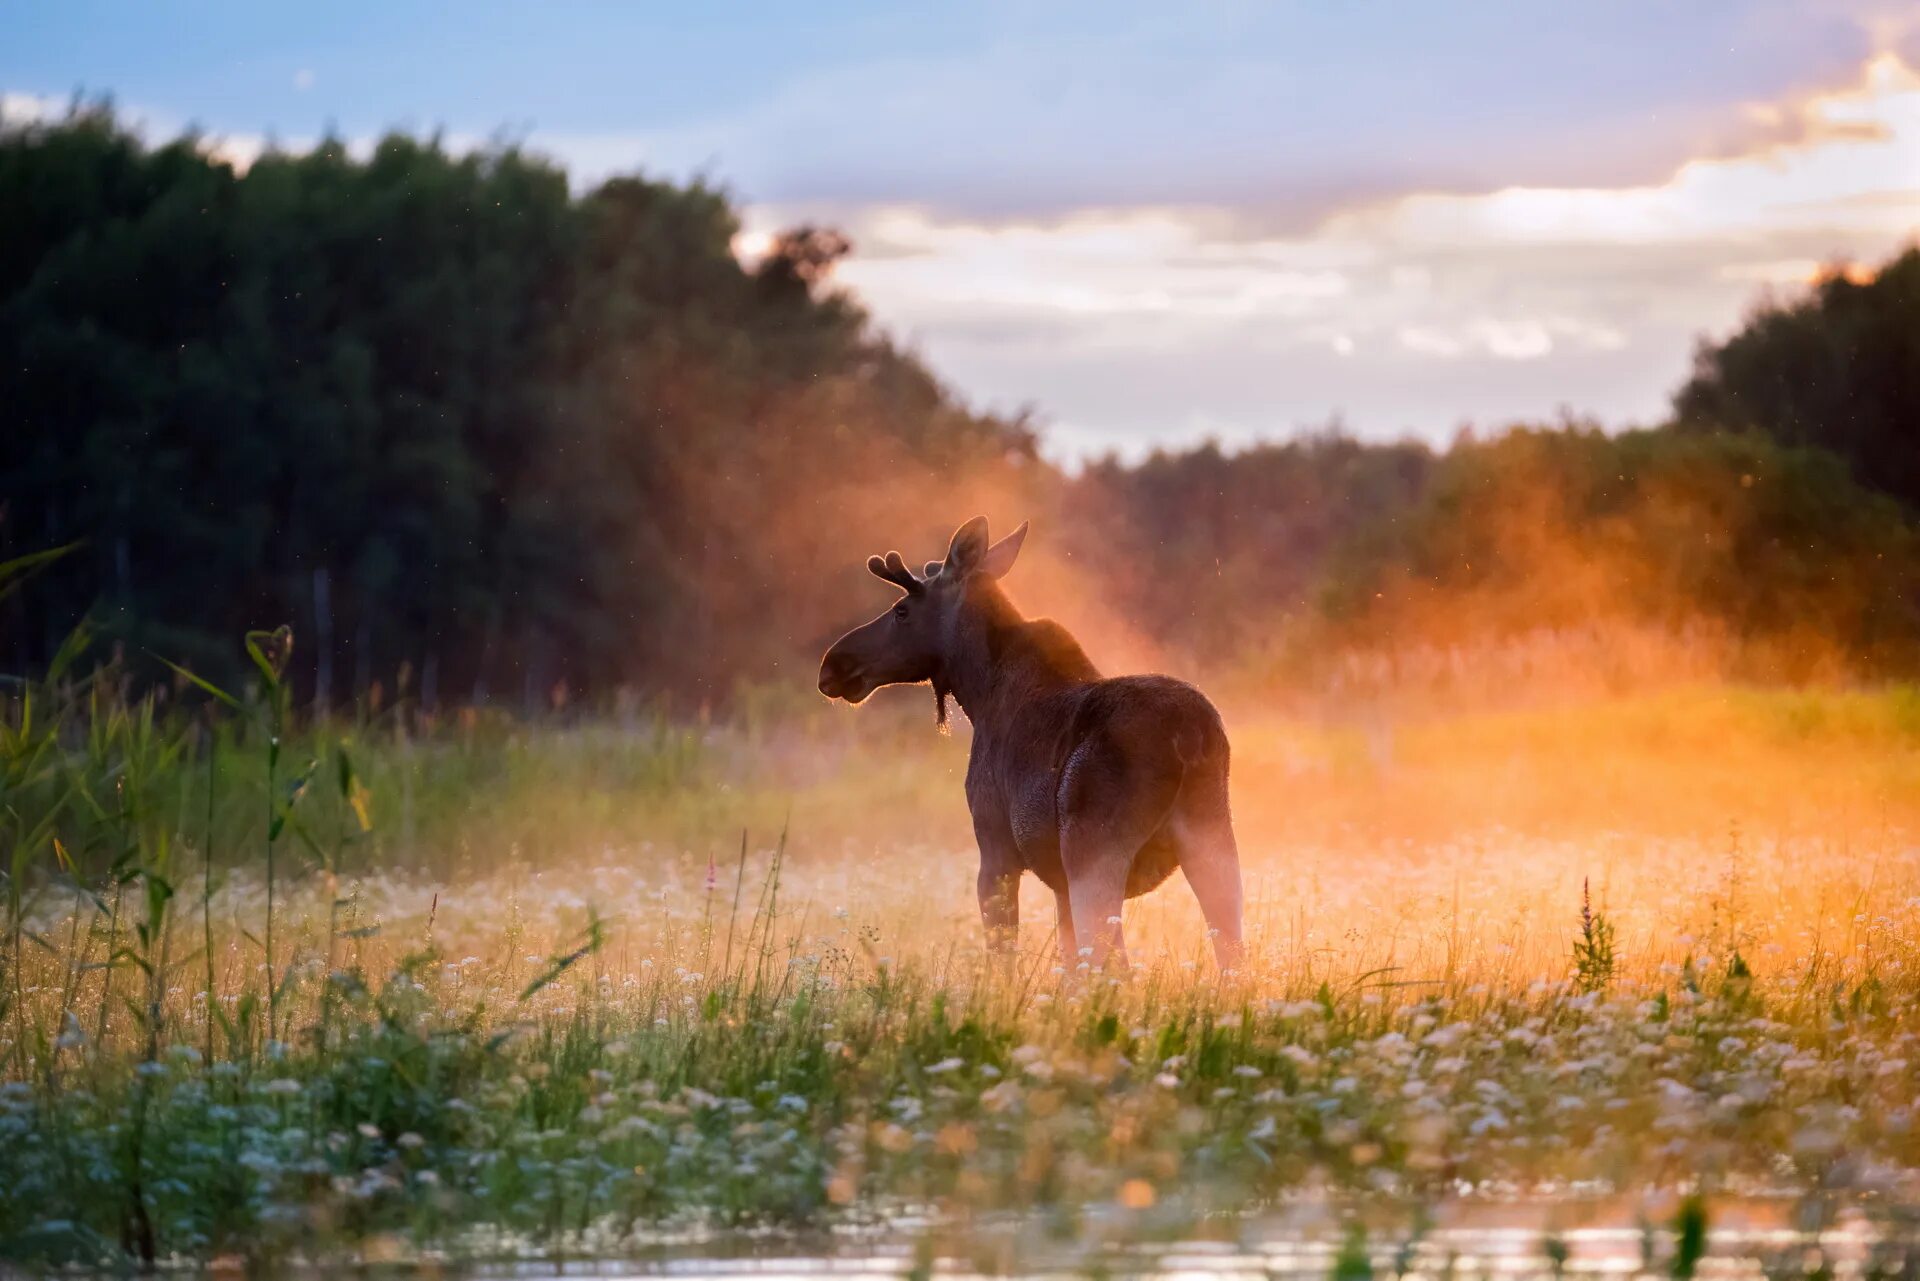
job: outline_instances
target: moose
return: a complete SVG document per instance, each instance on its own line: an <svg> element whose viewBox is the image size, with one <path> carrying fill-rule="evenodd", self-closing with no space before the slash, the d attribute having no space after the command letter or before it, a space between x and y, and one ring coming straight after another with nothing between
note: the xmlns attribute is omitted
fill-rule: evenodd
<svg viewBox="0 0 1920 1281"><path fill-rule="evenodd" d="M974 726L965 789L979 852L978 899L990 946L1010 948L1018 931L1018 878L1031 871L1055 894L1060 952L1070 970L1087 954L1095 967L1125 963L1122 902L1155 889L1179 866L1200 903L1222 971L1237 968L1242 957L1242 885L1228 798L1229 744L1220 716L1208 698L1189 684L1162 675L1102 676L1067 629L1050 619L1025 619L999 585L1018 557L1028 525L991 544L983 515L959 526L942 561L931 561L916 575L896 550L868 559L868 569L903 593L886 612L840 637L823 657L817 686L823 695L856 706L882 685L932 683L941 725L951 695Z"/></svg>

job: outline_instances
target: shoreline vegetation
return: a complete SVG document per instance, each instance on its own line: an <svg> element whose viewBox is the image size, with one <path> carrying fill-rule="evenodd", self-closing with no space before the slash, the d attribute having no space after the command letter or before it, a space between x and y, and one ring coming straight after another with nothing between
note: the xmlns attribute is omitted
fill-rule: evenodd
<svg viewBox="0 0 1920 1281"><path fill-rule="evenodd" d="M1404 1240L1431 1216L1555 1195L1571 1206L1787 1204L1814 1229L1863 1212L1879 1257L1895 1258L1919 1204L1920 706L1911 687L1784 691L1694 684L1659 695L1410 719L1393 731L1245 716L1236 759L1254 958L1245 974L1215 975L1197 919L1177 893L1128 905L1140 968L1111 977L1059 966L1035 900L1017 957L981 952L957 780L964 747L900 711L743 723L281 720L282 637L256 635L253 691L129 695L110 671L14 688L5 699L9 981L0 1002L0 1254L21 1265L247 1261L253 1266L622 1255L666 1233L911 1229L924 1248L959 1254L1016 1220L1113 1242L1225 1237L1309 1203L1340 1233ZM1685 1236L1676 1217L1650 1226L1664 1260Z"/></svg>

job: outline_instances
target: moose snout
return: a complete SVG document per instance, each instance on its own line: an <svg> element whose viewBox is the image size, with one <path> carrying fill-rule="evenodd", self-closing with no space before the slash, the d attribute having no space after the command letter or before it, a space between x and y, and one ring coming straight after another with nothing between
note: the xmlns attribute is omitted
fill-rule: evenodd
<svg viewBox="0 0 1920 1281"><path fill-rule="evenodd" d="M859 701L855 695L864 693L859 687L858 676L861 665L852 655L834 649L823 659L817 686L823 695L829 698L846 698L850 701Z"/></svg>

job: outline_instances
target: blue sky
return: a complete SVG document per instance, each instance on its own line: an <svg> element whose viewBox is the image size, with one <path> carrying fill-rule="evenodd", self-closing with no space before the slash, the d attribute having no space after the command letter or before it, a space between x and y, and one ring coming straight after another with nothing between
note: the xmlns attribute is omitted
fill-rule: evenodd
<svg viewBox="0 0 1920 1281"><path fill-rule="evenodd" d="M720 180L743 205L749 254L761 232L804 217L846 226L861 251L842 279L964 393L984 405L1037 405L1060 454L1283 435L1338 413L1361 434L1447 436L1457 424L1549 416L1562 406L1620 423L1657 416L1699 332L1724 332L1761 287L1790 288L1823 260L1888 253L1920 225L1920 26L1904 6L1858 3L1149 4L499 5L57 4L11 8L0 52L0 86L10 114L54 109L75 91L109 94L156 135L196 124L243 156L267 137L297 146L328 130L362 140L393 127L443 131L458 145L505 133L566 160L582 184L623 169Z"/></svg>

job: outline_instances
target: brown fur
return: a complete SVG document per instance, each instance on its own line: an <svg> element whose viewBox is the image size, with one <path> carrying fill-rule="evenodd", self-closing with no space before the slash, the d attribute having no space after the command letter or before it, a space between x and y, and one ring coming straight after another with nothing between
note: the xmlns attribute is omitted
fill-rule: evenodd
<svg viewBox="0 0 1920 1281"><path fill-rule="evenodd" d="M1055 621L1023 619L997 584L1016 558L1027 528L989 545L985 518L974 518L956 532L944 562L930 562L925 576L912 575L897 552L869 560L870 569L905 592L889 611L840 638L823 658L818 686L825 695L857 704L882 685L931 682L942 726L950 693L975 727L965 787L981 857L977 889L990 940L1010 946L1018 924L1017 878L1030 871L1055 892L1062 955L1073 965L1083 942L1097 965L1125 950L1117 920L1124 898L1146 893L1181 867L1202 904L1223 969L1236 965L1241 954L1241 883L1228 801L1229 746L1218 712L1194 687L1165 676L1102 677L1073 636Z"/></svg>

